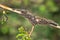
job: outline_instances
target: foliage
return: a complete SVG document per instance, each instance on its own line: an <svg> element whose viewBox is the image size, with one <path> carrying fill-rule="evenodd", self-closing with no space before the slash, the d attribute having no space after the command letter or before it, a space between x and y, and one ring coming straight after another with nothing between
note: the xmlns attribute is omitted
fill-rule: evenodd
<svg viewBox="0 0 60 40"><path fill-rule="evenodd" d="M29 36L28 32L25 31L23 27L19 27L21 28L18 28L19 34L15 37L19 40L31 40L31 38Z"/></svg>
<svg viewBox="0 0 60 40"><path fill-rule="evenodd" d="M1 20L1 24L4 24L7 20L8 18L5 11L3 11L2 19Z"/></svg>

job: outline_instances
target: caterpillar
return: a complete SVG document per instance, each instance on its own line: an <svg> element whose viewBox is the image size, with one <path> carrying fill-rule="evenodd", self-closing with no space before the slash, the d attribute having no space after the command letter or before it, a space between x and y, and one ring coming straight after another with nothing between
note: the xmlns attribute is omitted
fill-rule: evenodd
<svg viewBox="0 0 60 40"><path fill-rule="evenodd" d="M29 20L33 25L39 24L43 24L47 25L45 24L58 28L60 28L60 26L55 22L51 20L44 18L32 15L32 13L28 11L23 9L24 10L18 10L8 7L4 5L0 4L0 7L7 10L18 13L19 14L23 16Z"/></svg>

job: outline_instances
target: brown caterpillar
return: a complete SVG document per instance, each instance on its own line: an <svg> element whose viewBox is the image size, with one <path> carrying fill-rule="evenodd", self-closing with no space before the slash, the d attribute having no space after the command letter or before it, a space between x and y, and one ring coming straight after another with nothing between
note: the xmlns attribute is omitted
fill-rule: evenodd
<svg viewBox="0 0 60 40"><path fill-rule="evenodd" d="M7 10L17 13L23 16L28 19L29 19L29 20L33 25L40 24L47 24L54 27L59 28L60 28L60 26L55 22L51 20L44 18L31 15L33 14L28 11L24 10L19 10L13 9L4 5L0 4L0 7Z"/></svg>
<svg viewBox="0 0 60 40"><path fill-rule="evenodd" d="M23 10L21 10L22 15L21 13L21 15L30 20L33 25L40 24L47 24L51 26L57 26L59 25L55 22L51 20L45 18L34 16L27 11Z"/></svg>

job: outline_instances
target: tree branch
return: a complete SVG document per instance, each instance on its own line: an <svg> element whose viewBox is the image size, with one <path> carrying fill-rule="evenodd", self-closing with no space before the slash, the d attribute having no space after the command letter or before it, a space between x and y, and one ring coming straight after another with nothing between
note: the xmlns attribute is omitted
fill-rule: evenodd
<svg viewBox="0 0 60 40"><path fill-rule="evenodd" d="M7 10L17 13L23 16L29 20L33 25L33 26L30 32L29 37L32 33L34 28L34 25L38 24L42 24L46 25L46 24L56 28L60 29L60 26L55 22L51 20L45 18L34 16L33 16L31 12L25 10L21 10L19 11L15 9L13 9L4 5L0 4L0 7Z"/></svg>

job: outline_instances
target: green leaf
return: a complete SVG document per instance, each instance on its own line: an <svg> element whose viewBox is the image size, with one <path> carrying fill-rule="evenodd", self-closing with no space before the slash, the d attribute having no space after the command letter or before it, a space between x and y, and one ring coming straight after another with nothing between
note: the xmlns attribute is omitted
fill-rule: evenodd
<svg viewBox="0 0 60 40"><path fill-rule="evenodd" d="M19 34L15 37L18 38L21 36L24 36L24 34Z"/></svg>
<svg viewBox="0 0 60 40"><path fill-rule="evenodd" d="M25 28L22 27L18 28L19 32L19 34L15 37L19 40L21 39L22 40L31 40L31 38L29 36L28 32L23 29Z"/></svg>

